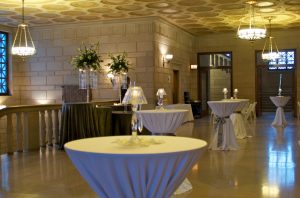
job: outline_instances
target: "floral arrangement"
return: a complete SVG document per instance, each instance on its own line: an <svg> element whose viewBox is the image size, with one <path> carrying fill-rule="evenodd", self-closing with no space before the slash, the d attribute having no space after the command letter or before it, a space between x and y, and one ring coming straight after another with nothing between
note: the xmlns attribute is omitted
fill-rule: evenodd
<svg viewBox="0 0 300 198"><path fill-rule="evenodd" d="M114 56L110 54L109 57L111 58L112 62L108 63L107 65L109 68L109 73L116 74L127 73L131 64L129 62L126 58L127 58L125 51L122 55L120 55Z"/></svg>
<svg viewBox="0 0 300 198"><path fill-rule="evenodd" d="M86 70L86 69L99 70L101 69L101 67L100 63L104 61L100 59L102 58L97 53L98 48L99 50L99 43L95 44L93 44L89 46L90 47L85 46L78 48L78 50L79 54L73 57L71 63L74 67L75 69L79 69Z"/></svg>

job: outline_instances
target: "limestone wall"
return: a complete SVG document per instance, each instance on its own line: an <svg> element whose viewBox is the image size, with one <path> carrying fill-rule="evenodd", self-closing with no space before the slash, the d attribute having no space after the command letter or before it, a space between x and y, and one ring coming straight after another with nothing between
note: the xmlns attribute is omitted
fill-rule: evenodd
<svg viewBox="0 0 300 198"><path fill-rule="evenodd" d="M174 91L173 88L173 70L177 70L179 73L179 84L178 99L179 103L183 103L184 99L183 95L184 91L191 91L191 77L190 65L195 63L196 58L195 45L195 37L179 28L168 23L162 20L157 20L155 24L155 48L154 52L155 56L154 61L155 68L154 75L154 88L153 93L156 93L157 89L161 87L165 88L167 95L167 99L168 103L173 103L173 99L172 95ZM173 59L168 63L163 64L163 54L173 54Z"/></svg>
<svg viewBox="0 0 300 198"><path fill-rule="evenodd" d="M105 65L109 62L108 53L116 54L127 53L129 60L132 64L129 74L130 78L143 86L147 99L151 102L153 99L152 92L153 82L145 79L153 67L153 18L145 20L128 20L125 22L117 22L113 21L109 22L89 23L36 27L30 29L37 49L37 54L25 60L17 57L13 57L13 81L13 95L8 99L16 104L33 104L60 103L62 99L62 85L74 84L78 84L78 72L72 68L71 62L71 57L77 54L77 49L82 43L86 44L100 42L100 47L99 53L104 61L102 64L103 68L99 75L98 85L98 89L93 90L93 100L118 99L118 91L113 89L109 80L106 76L108 69Z"/></svg>

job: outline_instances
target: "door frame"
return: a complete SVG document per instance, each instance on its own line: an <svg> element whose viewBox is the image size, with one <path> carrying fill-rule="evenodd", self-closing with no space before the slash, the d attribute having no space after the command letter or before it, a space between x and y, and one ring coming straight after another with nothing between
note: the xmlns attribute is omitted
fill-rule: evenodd
<svg viewBox="0 0 300 198"><path fill-rule="evenodd" d="M262 113L262 109L260 99L261 92L260 94L261 80L259 70L260 68L268 66L266 65L259 65L257 59L257 53L262 53L262 50L255 50L254 54L255 58L255 100L257 103L256 111L257 115L261 115ZM278 51L280 52L281 51L290 50L294 50L294 54L295 68L293 71L294 75L293 76L293 96L290 97L294 97L293 112L293 116L296 117L297 117L297 76L297 50L295 49L282 49Z"/></svg>
<svg viewBox="0 0 300 198"><path fill-rule="evenodd" d="M206 105L207 109L207 111L201 111L201 116L203 116L208 115L209 111L208 113L209 108L207 102L206 104L202 104L202 91L201 76L201 72L205 71L208 74L208 72L212 69L229 69L231 74L230 79L230 88L231 92L230 95L234 94L233 93L233 55L232 51L222 51L218 52L198 52L197 55L197 82L198 88L197 90L198 94L198 98L201 102L201 106ZM209 66L205 67L200 67L200 55L217 54L225 54L228 53L231 55L231 66L226 66L226 68L222 68L222 66L213 67ZM207 76L206 89L207 101L209 100L209 96L208 93L210 76L208 75Z"/></svg>

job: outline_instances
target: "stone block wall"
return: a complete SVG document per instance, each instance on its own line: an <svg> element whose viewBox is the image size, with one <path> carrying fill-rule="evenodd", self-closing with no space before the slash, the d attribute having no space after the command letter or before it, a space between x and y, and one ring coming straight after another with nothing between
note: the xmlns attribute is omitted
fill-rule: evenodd
<svg viewBox="0 0 300 198"><path fill-rule="evenodd" d="M154 54L155 52L154 75L154 87L153 94L155 94L158 88L165 88L167 95L167 103L173 103L173 96L172 98L173 90L173 70L179 71L179 85L178 98L179 103L184 103L184 92L191 90L191 82L190 75L191 77L190 65L193 64L196 57L195 46L195 37L179 28L168 23L162 20L157 20L155 24L155 47ZM173 59L168 63L163 64L163 54L173 54Z"/></svg>
<svg viewBox="0 0 300 198"><path fill-rule="evenodd" d="M31 28L31 33L37 49L37 54L24 60L17 57L13 57L13 76L12 80L13 84L13 93L9 100L15 101L15 104L34 104L57 103L62 102L62 85L78 84L78 72L74 70L70 62L72 57L77 54L77 50L83 42L86 45L99 42L100 46L99 53L104 61L102 64L102 70L98 75L98 88L92 91L93 96L93 100L105 100L118 99L118 90L113 89L109 79L106 77L108 69L105 65L110 61L108 54L121 54L126 51L129 60L132 64L129 73L131 80L142 86L149 102L153 102L153 80L148 73L153 73L153 18L145 20L130 20L118 22L102 22L62 25L38 27Z"/></svg>

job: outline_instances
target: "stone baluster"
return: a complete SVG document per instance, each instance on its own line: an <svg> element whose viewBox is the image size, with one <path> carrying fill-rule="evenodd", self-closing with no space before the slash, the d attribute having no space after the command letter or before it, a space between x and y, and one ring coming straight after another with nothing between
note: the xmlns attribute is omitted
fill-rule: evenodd
<svg viewBox="0 0 300 198"><path fill-rule="evenodd" d="M46 145L46 128L45 115L45 111L43 110L38 112L40 113L40 146L45 147Z"/></svg>
<svg viewBox="0 0 300 198"><path fill-rule="evenodd" d="M24 151L23 150L23 139L22 130L23 132L22 125L22 112L17 112L16 115L16 147L18 152Z"/></svg>
<svg viewBox="0 0 300 198"><path fill-rule="evenodd" d="M23 120L23 124L24 122L23 127L24 127L23 130L23 151L27 152L29 149L29 139L28 130L29 132L28 125L29 125L28 120L28 112L24 112L23 117L24 115Z"/></svg>
<svg viewBox="0 0 300 198"><path fill-rule="evenodd" d="M53 144L53 127L52 114L52 110L47 110L47 125L48 123L47 128L47 144L48 146L52 146Z"/></svg>
<svg viewBox="0 0 300 198"><path fill-rule="evenodd" d="M60 110L56 109L54 111L54 142L57 146L59 143L59 111Z"/></svg>
<svg viewBox="0 0 300 198"><path fill-rule="evenodd" d="M8 114L7 115L7 150L8 154L12 154L14 152L13 147L14 149L13 142L13 129L12 118L12 114L10 113Z"/></svg>

